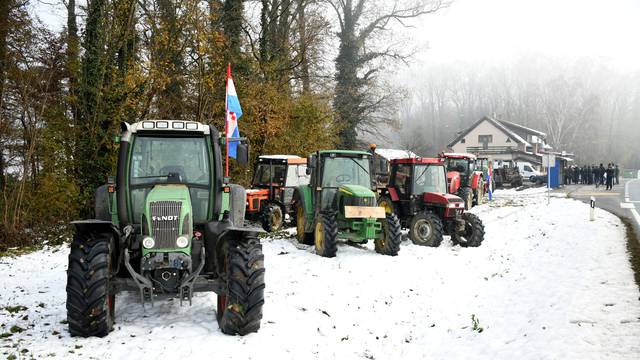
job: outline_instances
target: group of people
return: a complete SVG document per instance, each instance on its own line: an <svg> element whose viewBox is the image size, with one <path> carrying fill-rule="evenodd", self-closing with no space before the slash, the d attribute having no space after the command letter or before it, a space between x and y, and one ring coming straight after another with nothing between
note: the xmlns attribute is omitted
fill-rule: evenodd
<svg viewBox="0 0 640 360"><path fill-rule="evenodd" d="M574 184L595 185L597 189L600 185L606 185L606 190L611 190L614 184L619 184L619 166L613 163L609 163L606 168L602 162L599 166L595 165L590 165L578 166L574 165L565 169L564 173L565 179L565 185Z"/></svg>

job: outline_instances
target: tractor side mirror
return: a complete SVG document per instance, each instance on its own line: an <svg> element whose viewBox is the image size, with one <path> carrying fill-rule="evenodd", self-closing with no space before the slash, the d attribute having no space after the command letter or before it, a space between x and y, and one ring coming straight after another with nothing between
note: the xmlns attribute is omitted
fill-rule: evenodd
<svg viewBox="0 0 640 360"><path fill-rule="evenodd" d="M312 169L310 167L306 167L305 170L306 175L309 175L310 176L312 172Z"/></svg>
<svg viewBox="0 0 640 360"><path fill-rule="evenodd" d="M236 159L238 164L242 166L247 166L249 163L249 145L246 143L239 143L237 146L237 157Z"/></svg>
<svg viewBox="0 0 640 360"><path fill-rule="evenodd" d="M317 155L313 154L307 158L307 174L310 174L310 169L314 168L316 163Z"/></svg>

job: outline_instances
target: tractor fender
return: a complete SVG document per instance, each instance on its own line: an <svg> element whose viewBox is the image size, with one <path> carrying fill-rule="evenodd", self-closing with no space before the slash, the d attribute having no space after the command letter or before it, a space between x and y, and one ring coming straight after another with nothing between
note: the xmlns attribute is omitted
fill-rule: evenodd
<svg viewBox="0 0 640 360"><path fill-rule="evenodd" d="M460 187L461 180L459 172L455 171L451 171L447 172L447 177L449 188L449 193L456 193Z"/></svg>
<svg viewBox="0 0 640 360"><path fill-rule="evenodd" d="M87 232L92 233L99 233L112 232L118 239L120 236L120 231L115 227L111 221L107 221L95 219L89 219L85 220L72 221L71 223L75 228L78 233L83 233Z"/></svg>
<svg viewBox="0 0 640 360"><path fill-rule="evenodd" d="M229 207L230 219L233 224L237 226L242 226L244 222L245 217L246 205L246 191L242 186L234 184L229 184Z"/></svg>
<svg viewBox="0 0 640 360"><path fill-rule="evenodd" d="M387 191L392 201L399 201L400 199L397 193L397 191L395 187L389 186L387 187Z"/></svg>
<svg viewBox="0 0 640 360"><path fill-rule="evenodd" d="M476 189L478 188L479 183L482 178L482 173L480 173L474 172L472 177L471 188L475 190Z"/></svg>
<svg viewBox="0 0 640 360"><path fill-rule="evenodd" d="M208 271L214 271L218 274L224 271L223 247L231 240L243 241L242 233L247 233L257 235L265 232L262 228L254 227L248 227L236 226L228 219L221 221L213 221L206 224L205 231L205 249L207 256L205 267Z"/></svg>
<svg viewBox="0 0 640 360"><path fill-rule="evenodd" d="M294 191L293 197L294 201L301 201L305 212L305 231L308 232L312 230L314 218L313 193L310 185L299 185Z"/></svg>

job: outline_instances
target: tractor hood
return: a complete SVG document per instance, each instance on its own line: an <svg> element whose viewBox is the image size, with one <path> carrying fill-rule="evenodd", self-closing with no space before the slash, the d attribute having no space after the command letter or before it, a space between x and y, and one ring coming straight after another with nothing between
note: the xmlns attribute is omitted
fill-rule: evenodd
<svg viewBox="0 0 640 360"><path fill-rule="evenodd" d="M371 197L375 197L376 195L372 190L366 187L358 185L343 185L339 187L339 192L352 197L367 197L367 198Z"/></svg>
<svg viewBox="0 0 640 360"><path fill-rule="evenodd" d="M144 235L150 235L155 241L155 245L152 249L143 248L143 254L152 251L167 251L176 250L188 253L190 252L190 246L183 248L177 249L176 241L179 236L184 235L190 240L192 233L192 209L189 190L185 185L179 184L155 185L148 194L145 203L145 218L147 229Z"/></svg>
<svg viewBox="0 0 640 360"><path fill-rule="evenodd" d="M464 208L464 204L463 200L459 197L451 194L433 193L424 193L423 198L424 202L432 204L437 204L445 206L455 207L459 207Z"/></svg>

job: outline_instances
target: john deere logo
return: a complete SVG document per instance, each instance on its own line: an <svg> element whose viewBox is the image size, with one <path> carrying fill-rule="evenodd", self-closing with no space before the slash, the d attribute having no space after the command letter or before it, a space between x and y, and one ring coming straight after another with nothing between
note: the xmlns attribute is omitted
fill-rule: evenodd
<svg viewBox="0 0 640 360"><path fill-rule="evenodd" d="M152 220L155 221L174 221L178 219L178 217L176 216L152 216Z"/></svg>

